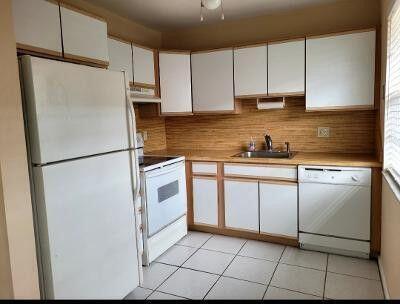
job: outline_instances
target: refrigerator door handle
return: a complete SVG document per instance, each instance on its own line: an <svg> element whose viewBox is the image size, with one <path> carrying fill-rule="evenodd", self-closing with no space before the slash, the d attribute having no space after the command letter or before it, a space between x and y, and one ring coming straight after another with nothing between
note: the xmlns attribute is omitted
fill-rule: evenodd
<svg viewBox="0 0 400 304"><path fill-rule="evenodd" d="M136 130L136 123L135 112L133 104L130 93L130 89L129 82L126 76L126 72L123 72L124 76L125 84L125 89L126 99L128 110L128 126L129 140L130 148L134 148L132 152L133 158L133 162L135 166L133 174L134 180L134 195L133 199L135 204L139 196L140 192L140 186L139 163L138 158L136 149L135 151L137 141Z"/></svg>

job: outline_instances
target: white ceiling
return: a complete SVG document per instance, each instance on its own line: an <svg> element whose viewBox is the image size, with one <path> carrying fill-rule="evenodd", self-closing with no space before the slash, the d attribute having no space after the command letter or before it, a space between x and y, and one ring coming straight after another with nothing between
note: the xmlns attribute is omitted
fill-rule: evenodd
<svg viewBox="0 0 400 304"><path fill-rule="evenodd" d="M127 18L147 26L158 30L175 29L201 25L200 20L200 0L87 0L88 2L105 8ZM249 17L264 15L322 4L339 1L341 0L223 0L223 5L225 16L225 20L234 20ZM210 23L221 22L220 18L221 12L219 8L214 11L204 10L204 24Z"/></svg>

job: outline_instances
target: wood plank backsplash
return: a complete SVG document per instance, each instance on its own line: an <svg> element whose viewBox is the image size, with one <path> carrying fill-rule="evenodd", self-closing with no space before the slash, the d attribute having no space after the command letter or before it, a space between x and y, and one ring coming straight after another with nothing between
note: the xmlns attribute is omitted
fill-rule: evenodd
<svg viewBox="0 0 400 304"><path fill-rule="evenodd" d="M243 101L242 115L215 115L180 117L169 117L165 119L167 148L172 149L230 150L245 149L252 135L256 140L257 149L265 148L263 135L267 132L272 136L274 147L284 147L284 142L289 141L292 151L315 152L350 153L375 153L376 111L332 112L305 112L304 97L292 99L287 103L287 107L282 110L258 111L254 100ZM330 138L317 138L317 127L330 127Z"/></svg>
<svg viewBox="0 0 400 304"><path fill-rule="evenodd" d="M140 132L147 131L148 140L144 142L144 151L147 152L155 151L159 150L163 150L167 148L166 143L166 135L165 122L165 118L161 117L147 118L141 118L138 114L138 107L135 105L137 127L137 131Z"/></svg>

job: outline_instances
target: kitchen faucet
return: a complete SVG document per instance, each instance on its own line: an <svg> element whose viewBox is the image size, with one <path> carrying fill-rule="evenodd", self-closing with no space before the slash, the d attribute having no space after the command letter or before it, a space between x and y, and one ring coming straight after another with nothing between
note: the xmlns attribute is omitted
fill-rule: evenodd
<svg viewBox="0 0 400 304"><path fill-rule="evenodd" d="M272 152L273 148L273 146L272 139L270 135L266 134L265 136L266 150Z"/></svg>

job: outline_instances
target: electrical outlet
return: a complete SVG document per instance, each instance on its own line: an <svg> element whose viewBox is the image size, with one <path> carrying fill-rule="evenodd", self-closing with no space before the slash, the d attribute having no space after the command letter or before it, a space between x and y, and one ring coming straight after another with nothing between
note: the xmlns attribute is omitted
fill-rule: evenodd
<svg viewBox="0 0 400 304"><path fill-rule="evenodd" d="M148 135L147 131L143 131L142 134L143 132L143 140L146 141L148 140Z"/></svg>
<svg viewBox="0 0 400 304"><path fill-rule="evenodd" d="M318 127L317 134L318 137L323 138L329 138L330 136L330 128L328 127Z"/></svg>

